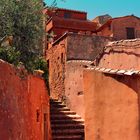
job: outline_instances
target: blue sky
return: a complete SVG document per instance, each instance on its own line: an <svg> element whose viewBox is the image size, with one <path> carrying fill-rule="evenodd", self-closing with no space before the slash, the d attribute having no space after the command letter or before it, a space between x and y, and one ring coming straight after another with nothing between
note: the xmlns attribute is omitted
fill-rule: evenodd
<svg viewBox="0 0 140 140"><path fill-rule="evenodd" d="M91 19L95 18L96 16L105 14L109 14L113 17L129 15L133 14L140 17L140 0L65 0L65 2L60 1L62 0L57 0L57 6L62 8L66 8L78 10L85 11L88 13L88 18ZM45 0L45 1L49 6L51 2L52 3L53 0Z"/></svg>

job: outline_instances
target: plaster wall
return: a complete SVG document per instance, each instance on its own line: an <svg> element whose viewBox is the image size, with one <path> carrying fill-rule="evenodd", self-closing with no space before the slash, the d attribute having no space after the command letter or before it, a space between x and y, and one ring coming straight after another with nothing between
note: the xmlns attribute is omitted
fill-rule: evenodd
<svg viewBox="0 0 140 140"><path fill-rule="evenodd" d="M51 136L49 114L49 99L48 92L45 86L44 80L40 78L32 75L30 75L26 72L27 71L22 69L18 69L11 65L1 60L0 61L0 139L5 140L44 140L45 138L51 140ZM46 120L45 122L44 118L44 114L46 114L45 118Z"/></svg>
<svg viewBox="0 0 140 140"><path fill-rule="evenodd" d="M140 81L139 83L140 78L136 76L128 76L122 75L124 76L105 74L91 70L85 70L84 73L84 82L85 116L85 140L119 140L139 140L139 107L140 109L139 101Z"/></svg>

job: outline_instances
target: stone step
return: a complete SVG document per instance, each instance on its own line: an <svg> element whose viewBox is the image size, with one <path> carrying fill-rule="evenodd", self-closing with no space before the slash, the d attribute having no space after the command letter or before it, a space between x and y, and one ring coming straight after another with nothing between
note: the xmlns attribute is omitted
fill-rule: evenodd
<svg viewBox="0 0 140 140"><path fill-rule="evenodd" d="M70 111L70 109L66 107L60 108L52 107L51 106L50 111Z"/></svg>
<svg viewBox="0 0 140 140"><path fill-rule="evenodd" d="M60 110L62 111L58 110L60 111L56 110L58 111L50 111L51 115L63 114L66 115L76 115L76 112L72 111L66 111Z"/></svg>
<svg viewBox="0 0 140 140"><path fill-rule="evenodd" d="M51 116L51 120L61 120L65 119L69 120L74 119L81 119L81 117L77 115L68 115L61 114L57 115L53 115Z"/></svg>
<svg viewBox="0 0 140 140"><path fill-rule="evenodd" d="M53 104L51 105L56 104L64 104L62 102L58 101L50 101L50 104Z"/></svg>
<svg viewBox="0 0 140 140"><path fill-rule="evenodd" d="M60 130L65 129L81 129L79 128L84 129L84 125L72 124L60 124L62 125L58 124L53 124L52 123L51 128L55 130L58 129L62 129Z"/></svg>
<svg viewBox="0 0 140 140"><path fill-rule="evenodd" d="M56 100L51 100L50 102L51 124L53 140L84 140L84 120L78 115L74 111L70 111L70 109L65 106L67 105L65 105L60 102Z"/></svg>
<svg viewBox="0 0 140 140"><path fill-rule="evenodd" d="M53 140L82 140L82 136L80 135L73 135L71 136L55 136L54 135Z"/></svg>
<svg viewBox="0 0 140 140"><path fill-rule="evenodd" d="M67 106L63 104L54 104L52 105L51 103L50 108L52 107L55 108L62 108Z"/></svg>
<svg viewBox="0 0 140 140"><path fill-rule="evenodd" d="M84 129L65 129L59 130L61 129L57 130L53 130L52 133L54 135L70 135L81 134L81 136L84 132Z"/></svg>
<svg viewBox="0 0 140 140"><path fill-rule="evenodd" d="M72 119L74 120L69 119L71 120L67 119L69 120L65 119L63 120L51 120L51 124L69 124L67 123L74 124L84 124L84 120L80 119Z"/></svg>

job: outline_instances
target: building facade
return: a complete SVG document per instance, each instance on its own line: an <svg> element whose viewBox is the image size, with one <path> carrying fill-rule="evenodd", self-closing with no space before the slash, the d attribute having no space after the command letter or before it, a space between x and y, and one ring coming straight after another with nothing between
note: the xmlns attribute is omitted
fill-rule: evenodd
<svg viewBox="0 0 140 140"><path fill-rule="evenodd" d="M133 39L138 38L140 37L140 18L133 15L129 15L131 16L127 16L121 17L113 18L109 20L104 24L96 30L96 34L102 36L104 36L113 37L115 41L116 40Z"/></svg>

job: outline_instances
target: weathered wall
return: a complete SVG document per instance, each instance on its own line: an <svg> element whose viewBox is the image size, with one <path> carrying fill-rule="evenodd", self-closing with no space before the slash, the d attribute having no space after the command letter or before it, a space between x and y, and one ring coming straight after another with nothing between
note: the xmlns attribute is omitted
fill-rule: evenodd
<svg viewBox="0 0 140 140"><path fill-rule="evenodd" d="M51 139L50 127L49 114L49 99L47 91L45 87L45 85L44 81L40 78L30 75L28 75L26 71L21 69L15 69L14 67L3 61L0 61L0 139L7 140L44 140L46 135L46 139ZM46 121L44 120L44 116L46 117Z"/></svg>
<svg viewBox="0 0 140 140"><path fill-rule="evenodd" d="M114 42L110 42L107 46L103 54L96 60L97 64L97 66L106 68L117 69L134 69L139 70L140 68L140 50L140 39L136 39L132 40L127 40Z"/></svg>
<svg viewBox="0 0 140 140"><path fill-rule="evenodd" d="M94 36L88 35L84 35L78 34L80 35L74 34L69 34L68 38L67 55L67 60L94 60L97 55L102 52L103 49L107 43L110 39L106 37Z"/></svg>
<svg viewBox="0 0 140 140"><path fill-rule="evenodd" d="M49 79L50 91L50 95L53 99L54 98L58 99L63 98L64 92L65 92L64 79L65 71L66 55L67 40L66 37L63 41L63 39L59 42L57 43L48 50L46 52L46 60L49 61Z"/></svg>
<svg viewBox="0 0 140 140"><path fill-rule="evenodd" d="M74 111L78 114L83 118L84 118L85 114L84 98L83 85L84 87L83 82L83 73L84 67L85 65L89 65L93 62L89 61L83 61L73 60L71 61L67 61L66 66L65 83L65 97L66 95L65 99L66 99L65 101L67 105L70 109Z"/></svg>
<svg viewBox="0 0 140 140"><path fill-rule="evenodd" d="M84 80L85 114L85 126L86 140L102 140L100 139L109 140L139 140L139 106L140 108L139 101L140 82L140 77L134 76L128 76L122 75L124 76L114 75L106 75L102 73L90 70L86 70L85 72L84 70Z"/></svg>
<svg viewBox="0 0 140 140"><path fill-rule="evenodd" d="M111 26L113 25L108 26L104 27L101 31L96 34L99 36L104 36L109 37L113 37L113 31L111 30Z"/></svg>
<svg viewBox="0 0 140 140"><path fill-rule="evenodd" d="M134 16L125 16L123 17L111 19L113 20L111 21L103 27L102 28L97 34L103 36L112 37L116 40L128 39L127 38L126 26L127 27L131 27L135 28L135 38L140 38L140 19Z"/></svg>
<svg viewBox="0 0 140 140"><path fill-rule="evenodd" d="M137 18L133 16L129 16L127 17L113 20L112 25L113 37L118 40L125 39L127 39L126 31L126 27L131 27L135 28L135 34L136 38L139 38L140 36L140 19Z"/></svg>

